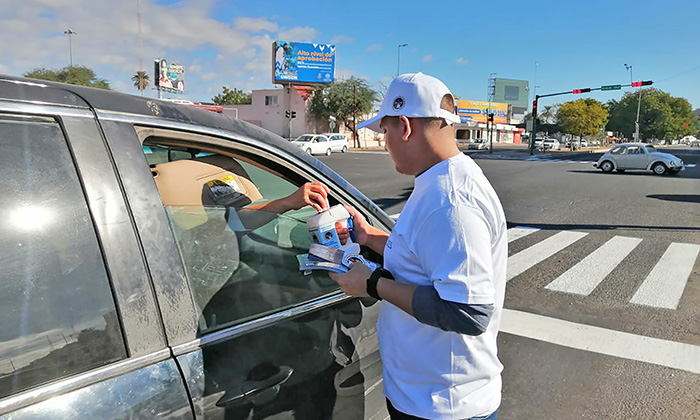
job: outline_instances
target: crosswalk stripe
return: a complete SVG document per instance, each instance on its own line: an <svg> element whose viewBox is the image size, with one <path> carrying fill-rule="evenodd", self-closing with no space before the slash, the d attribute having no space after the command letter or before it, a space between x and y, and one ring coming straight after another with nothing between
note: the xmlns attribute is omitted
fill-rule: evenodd
<svg viewBox="0 0 700 420"><path fill-rule="evenodd" d="M700 244L672 243L644 281L630 301L632 303L662 308L676 309L685 288L686 283L700 251Z"/></svg>
<svg viewBox="0 0 700 420"><path fill-rule="evenodd" d="M638 238L615 236L545 287L546 289L583 295L589 295L642 240Z"/></svg>
<svg viewBox="0 0 700 420"><path fill-rule="evenodd" d="M535 265L539 263L579 240L587 235L588 233L571 231L562 231L549 238L518 253L508 258L507 275L506 281L508 281Z"/></svg>
<svg viewBox="0 0 700 420"><path fill-rule="evenodd" d="M511 228L507 230L508 242L509 243L526 236L535 232L539 230L539 228L523 227L518 226L518 227Z"/></svg>

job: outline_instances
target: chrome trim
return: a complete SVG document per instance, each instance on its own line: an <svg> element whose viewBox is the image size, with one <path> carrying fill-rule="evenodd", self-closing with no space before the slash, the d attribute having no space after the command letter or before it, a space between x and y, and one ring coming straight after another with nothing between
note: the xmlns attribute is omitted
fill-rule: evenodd
<svg viewBox="0 0 700 420"><path fill-rule="evenodd" d="M117 362L113 364L46 385L36 389L17 394L0 401L0 415L46 400L52 397L70 392L138 369L150 365L170 359L170 352L167 348L147 355Z"/></svg>
<svg viewBox="0 0 700 420"><path fill-rule="evenodd" d="M177 346L172 347L173 355L177 357L195 351L199 350L202 346L214 343L240 335L261 329L271 324L279 322L299 316L311 311L327 307L353 298L341 292L336 292L320 299L260 318L241 324L232 326L222 330L214 332L205 336Z"/></svg>
<svg viewBox="0 0 700 420"><path fill-rule="evenodd" d="M49 105L44 102L36 101L19 101L8 99L4 99L0 98L0 112L11 112L35 115L65 116L91 118L95 117L89 108L77 106L69 106Z"/></svg>

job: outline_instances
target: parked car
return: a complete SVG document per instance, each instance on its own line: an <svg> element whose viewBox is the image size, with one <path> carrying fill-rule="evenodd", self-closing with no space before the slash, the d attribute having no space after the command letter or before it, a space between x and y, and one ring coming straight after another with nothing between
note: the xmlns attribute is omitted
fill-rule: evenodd
<svg viewBox="0 0 700 420"><path fill-rule="evenodd" d="M602 155L599 159L593 166L605 172L610 172L614 170L621 173L627 170L650 170L659 175L663 175L667 173L676 174L685 169L685 165L681 159L671 154L658 152L654 145L643 143L624 143L616 146Z"/></svg>
<svg viewBox="0 0 700 420"><path fill-rule="evenodd" d="M309 418L386 418L376 331L378 306L373 299L348 298L324 272L301 273L296 256L308 251L310 241L305 219L317 213L309 207L283 213L257 212L250 205L285 197L308 181L322 181L330 187L329 204L353 204L374 226L389 232L395 222L348 182L302 149L257 126L208 111L115 92L0 75L0 269L0 416L4 418L80 419ZM381 257L363 247L363 257L378 262Z"/></svg>
<svg viewBox="0 0 700 420"><path fill-rule="evenodd" d="M348 148L347 138L343 135L331 134L304 134L295 139L291 143L303 149L307 154L312 155L324 154L329 157L333 151L336 151L344 153Z"/></svg>
<svg viewBox="0 0 700 420"><path fill-rule="evenodd" d="M467 148L469 150L481 150L488 149L489 147L488 140L483 139L479 138L476 138L469 141Z"/></svg>
<svg viewBox="0 0 700 420"><path fill-rule="evenodd" d="M561 146L560 142L556 139L552 138L535 138L535 147L542 150L560 150Z"/></svg>

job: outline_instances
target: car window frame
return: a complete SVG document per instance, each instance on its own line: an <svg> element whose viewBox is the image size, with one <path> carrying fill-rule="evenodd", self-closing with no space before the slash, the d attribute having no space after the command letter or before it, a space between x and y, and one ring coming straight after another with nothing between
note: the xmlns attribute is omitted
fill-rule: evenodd
<svg viewBox="0 0 700 420"><path fill-rule="evenodd" d="M157 199L160 208L155 208L148 202L142 203L142 208L135 212L136 225L156 220L163 230L167 225L167 231L160 231L158 248L174 249L178 259L167 264L152 263L149 257L155 245L143 245L149 264L157 264L150 270L159 272L159 285L154 285L158 302L165 301L160 307L168 341L176 356L191 352L205 344L222 340L292 317L302 315L319 308L329 306L349 298L338 290L332 294L290 309L217 331L205 336L198 336L195 307L171 230L157 190L142 150L143 140L152 133L175 134L187 139L187 143L197 143L204 138L197 147L205 151L207 144L214 152L231 148L242 153L262 153L265 158L281 165L291 162L295 163L294 172L305 179L324 182L340 202L357 207L370 223L388 232L392 229L394 221L360 192L339 177L340 183L323 172L325 167L320 162L300 151L271 147L263 140L229 130L172 121L98 110L98 115L108 133L107 138L121 137L120 141L127 141L123 137L133 137L134 143L129 140L129 145L120 156L115 156L118 168L122 164L127 177L148 177L150 184L137 187L135 191L127 192L138 197L148 194L150 200ZM170 304L168 290L173 288L184 288L188 291L186 302L181 300L178 306ZM153 244L153 239L142 233L142 241ZM134 156L137 150L144 160ZM344 182L349 187L349 192L344 191Z"/></svg>

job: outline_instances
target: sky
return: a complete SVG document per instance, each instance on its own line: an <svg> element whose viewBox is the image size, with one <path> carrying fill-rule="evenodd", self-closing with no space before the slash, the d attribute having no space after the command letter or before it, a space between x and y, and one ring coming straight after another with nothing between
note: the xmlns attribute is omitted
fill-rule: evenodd
<svg viewBox="0 0 700 420"><path fill-rule="evenodd" d="M413 0L298 2L257 0L0 0L0 74L19 75L38 67L57 69L70 64L70 45L65 30L72 29L72 63L87 66L109 82L113 90L139 95L130 78L141 68L153 79L153 58L164 58L186 66L186 94L178 95L165 93L163 97L178 97L207 102L225 86L245 90L274 88L271 79L271 44L275 40L336 44L336 78L361 77L375 90L387 85L397 73L399 44L409 44L400 49L400 72L422 72L441 78L460 99L486 100L488 80L493 72L495 77L529 80L532 91L543 94L604 85L629 83L631 74L624 64L631 65L634 80L654 80L654 87L689 100L693 108L700 108L700 35L696 18L700 15L700 0L676 0L664 3L650 0L597 0L575 1L549 0L482 2L447 1L421 2ZM540 99L540 106L587 97L603 101L619 98L629 89ZM144 96L157 97L157 92L149 87Z"/></svg>

